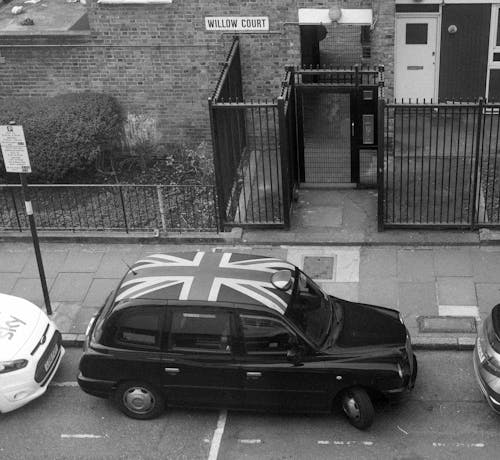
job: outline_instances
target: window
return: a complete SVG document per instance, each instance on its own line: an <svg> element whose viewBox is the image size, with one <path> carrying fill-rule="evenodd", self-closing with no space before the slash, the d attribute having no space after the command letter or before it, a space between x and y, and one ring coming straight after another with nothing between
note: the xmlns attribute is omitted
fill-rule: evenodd
<svg viewBox="0 0 500 460"><path fill-rule="evenodd" d="M156 307L152 306L140 306L128 308L117 314L115 318L111 318L108 326L107 337L112 342L111 346L122 348L147 349L160 349L160 337L161 321L163 309L161 306Z"/></svg>
<svg viewBox="0 0 500 460"><path fill-rule="evenodd" d="M278 353L282 354L287 352L290 348L292 335L286 326L282 323L271 318L249 315L240 315L246 352L250 354L257 353Z"/></svg>
<svg viewBox="0 0 500 460"><path fill-rule="evenodd" d="M174 350L186 350L227 352L231 351L230 345L231 315L229 312L214 312L188 311L179 309L173 311L172 316L170 334L170 344L169 349Z"/></svg>
<svg viewBox="0 0 500 460"><path fill-rule="evenodd" d="M424 23L418 24L420 23L407 23L406 26L406 44L428 44L428 24Z"/></svg>

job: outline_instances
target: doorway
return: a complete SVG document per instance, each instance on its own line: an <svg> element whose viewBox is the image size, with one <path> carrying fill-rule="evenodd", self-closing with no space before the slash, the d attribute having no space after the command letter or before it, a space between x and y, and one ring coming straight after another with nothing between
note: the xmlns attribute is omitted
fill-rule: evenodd
<svg viewBox="0 0 500 460"><path fill-rule="evenodd" d="M399 101L424 101L437 100L438 50L438 14L417 15L411 14L396 14L395 53L395 98Z"/></svg>

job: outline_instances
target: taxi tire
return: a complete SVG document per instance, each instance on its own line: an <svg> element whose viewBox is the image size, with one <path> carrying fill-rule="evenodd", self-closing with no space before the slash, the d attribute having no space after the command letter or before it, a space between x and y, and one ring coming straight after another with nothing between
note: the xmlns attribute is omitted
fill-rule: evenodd
<svg viewBox="0 0 500 460"><path fill-rule="evenodd" d="M341 399L342 407L350 423L357 428L361 430L367 429L372 425L374 418L374 409L370 397L364 389L360 387L352 387L345 390L342 394Z"/></svg>
<svg viewBox="0 0 500 460"><path fill-rule="evenodd" d="M114 400L120 410L126 415L135 419L146 420L155 418L162 414L165 408L165 399L161 392L148 383L139 381L128 381L120 384L114 394Z"/></svg>

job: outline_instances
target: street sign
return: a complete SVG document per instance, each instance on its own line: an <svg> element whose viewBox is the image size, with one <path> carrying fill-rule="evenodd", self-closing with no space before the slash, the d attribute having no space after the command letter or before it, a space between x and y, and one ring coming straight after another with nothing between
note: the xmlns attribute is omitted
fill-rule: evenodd
<svg viewBox="0 0 500 460"><path fill-rule="evenodd" d="M5 165L6 171L12 173L31 173L31 168L23 130L22 126L18 125L5 125L0 127L0 145L2 152Z"/></svg>

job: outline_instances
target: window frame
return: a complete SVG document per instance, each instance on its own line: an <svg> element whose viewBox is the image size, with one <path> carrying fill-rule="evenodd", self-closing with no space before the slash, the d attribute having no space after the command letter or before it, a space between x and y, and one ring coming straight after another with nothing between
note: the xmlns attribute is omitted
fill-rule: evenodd
<svg viewBox="0 0 500 460"><path fill-rule="evenodd" d="M273 321L283 326L288 331L289 335L295 339L300 343L301 341L297 333L283 318L279 318L271 315L267 315L262 312L251 312L246 311L238 313L238 328L241 339L241 349L243 354L247 356L286 356L288 350L270 351L248 351L247 349L242 318L247 316L257 318Z"/></svg>
<svg viewBox="0 0 500 460"><path fill-rule="evenodd" d="M112 311L105 320L107 327L110 321L114 321L114 325L116 326L121 317L128 314L136 309L146 307L159 309L159 316L158 320L159 324L158 335L158 344L156 345L138 344L126 342L121 342L117 340L118 330L114 331L108 342L104 346L121 351L140 352L161 352L165 338L165 328L166 302L159 302L144 300L133 302L134 303L127 303Z"/></svg>
<svg viewBox="0 0 500 460"><path fill-rule="evenodd" d="M238 336L235 321L234 312L233 308L224 306L220 307L214 306L208 306L205 304L191 304L187 305L178 304L169 306L165 320L165 329L166 333L164 334L165 340L162 349L163 352L170 354L202 354L204 355L213 354L225 356L232 356L234 353L234 349L238 342ZM176 311L192 314L227 314L229 318L229 330L228 339L229 350L180 347L176 348L172 346L172 332L173 316Z"/></svg>

